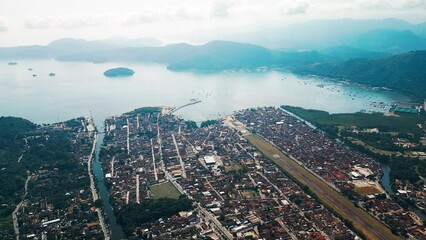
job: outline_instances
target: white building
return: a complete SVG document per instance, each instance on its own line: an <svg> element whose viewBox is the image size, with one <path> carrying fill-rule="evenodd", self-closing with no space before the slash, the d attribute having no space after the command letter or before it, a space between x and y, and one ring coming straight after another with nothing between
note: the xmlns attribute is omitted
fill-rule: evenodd
<svg viewBox="0 0 426 240"><path fill-rule="evenodd" d="M215 160L214 156L204 156L204 160L207 166L208 165L212 165L216 164L216 158Z"/></svg>

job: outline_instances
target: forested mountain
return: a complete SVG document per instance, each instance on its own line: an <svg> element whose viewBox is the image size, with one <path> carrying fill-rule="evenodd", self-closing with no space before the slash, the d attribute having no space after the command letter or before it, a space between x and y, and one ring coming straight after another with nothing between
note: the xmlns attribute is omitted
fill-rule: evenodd
<svg viewBox="0 0 426 240"><path fill-rule="evenodd" d="M407 94L419 99L424 99L426 90L426 51L414 51L397 55L386 58L376 59L354 59L339 63L331 63L315 64L307 66L301 66L294 70L298 73L303 74L311 74L338 79L343 79L362 84L375 87L387 87Z"/></svg>

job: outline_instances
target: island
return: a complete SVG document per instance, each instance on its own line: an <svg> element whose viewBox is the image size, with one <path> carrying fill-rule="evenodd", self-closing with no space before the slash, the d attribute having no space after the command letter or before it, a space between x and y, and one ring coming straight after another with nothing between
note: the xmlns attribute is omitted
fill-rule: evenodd
<svg viewBox="0 0 426 240"><path fill-rule="evenodd" d="M14 65L18 65L18 63L16 62L9 62L8 65L12 65L10 66Z"/></svg>
<svg viewBox="0 0 426 240"><path fill-rule="evenodd" d="M106 77L127 77L132 76L134 75L134 71L132 69L121 67L117 68L113 68L108 70L103 73Z"/></svg>

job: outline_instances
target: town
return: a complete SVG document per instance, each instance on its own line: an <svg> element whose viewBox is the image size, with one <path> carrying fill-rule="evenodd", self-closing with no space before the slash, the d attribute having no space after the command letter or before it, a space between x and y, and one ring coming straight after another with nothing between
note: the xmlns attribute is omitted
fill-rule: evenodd
<svg viewBox="0 0 426 240"><path fill-rule="evenodd" d="M388 196L379 183L381 172L377 162L364 154L351 149L325 135L324 133L314 128L302 120L279 108L268 107L270 108L250 109L241 111L235 114L235 118L243 123L249 129L256 132L276 145L283 151L287 153L301 165L318 176L330 185L353 201L358 206L362 207L388 226L392 231L413 239L426 239L426 230L420 218L412 212L404 209ZM407 193L405 190L399 193Z"/></svg>
<svg viewBox="0 0 426 240"><path fill-rule="evenodd" d="M108 237L102 213L93 197L96 193L93 188L93 179L90 168L96 141L96 134L94 124L90 118L78 118L69 121L48 125L39 125L34 131L27 133L24 139L25 143L25 149L19 161L25 162L28 170L28 176L25 186L25 192L22 202L18 204L12 215L17 239L102 239Z"/></svg>
<svg viewBox="0 0 426 240"><path fill-rule="evenodd" d="M137 204L150 199L157 199L163 197L178 197L182 194L192 201L194 207L188 211L182 211L174 215L147 222L131 230L129 238L147 236L155 238L184 239L206 237L213 239L328 239L354 239L358 237L339 218L301 188L245 140L237 131L221 121L210 121L199 128L192 122L183 120L173 115L168 114L167 109L162 109L145 113L141 110L108 118L105 123L105 138L102 162L106 179L115 209L120 218L121 211L126 205ZM120 222L125 225L130 223Z"/></svg>
<svg viewBox="0 0 426 240"><path fill-rule="evenodd" d="M49 125L40 125L25 134L23 155L17 160L26 163L28 174L22 199L12 214L15 235L23 239L48 239L57 237L79 239L111 239L109 222L102 209L104 199L98 195L92 168L96 144L102 144L99 156L107 189L114 212L128 239L350 239L377 238L396 239L400 236L407 239L426 239L424 221L410 208L397 201L384 190L379 181L383 173L378 162L365 154L353 149L282 108L268 107L245 109L219 120L210 120L197 124L174 115L175 109L167 107L144 107L124 114L107 117L103 133L98 132L91 117L81 118ZM398 190L396 196L413 201L418 207L423 207L425 192L408 182L396 181ZM98 135L104 133L103 142L98 143ZM295 173L290 164L300 167ZM352 204L347 206L339 197ZM305 177L310 174L314 183ZM330 198L324 198L324 192L327 196L331 192ZM316 185L315 180L325 185ZM358 216L368 216L360 220ZM333 201L341 201L336 205Z"/></svg>

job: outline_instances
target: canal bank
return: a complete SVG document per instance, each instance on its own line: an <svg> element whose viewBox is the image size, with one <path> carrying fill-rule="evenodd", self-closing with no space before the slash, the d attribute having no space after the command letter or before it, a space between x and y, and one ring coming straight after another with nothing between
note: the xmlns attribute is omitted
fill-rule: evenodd
<svg viewBox="0 0 426 240"><path fill-rule="evenodd" d="M389 164L387 164L381 163L382 175L380 182L381 184L384 188L388 195L393 196L396 194L392 188L392 185L390 179L390 169ZM412 207L414 206L410 207L409 206L409 210L413 212L424 221L426 221L426 214L425 214L416 207Z"/></svg>
<svg viewBox="0 0 426 240"><path fill-rule="evenodd" d="M95 160L93 163L93 172L95 176L96 180L96 187L100 196L102 200L104 212L107 218L107 221L110 226L111 234L111 239L116 240L125 239L125 235L122 228L118 223L111 204L110 203L110 197L105 184L104 179L104 175L99 159L99 157L104 138L104 133L99 133L98 136L97 143L95 151Z"/></svg>

